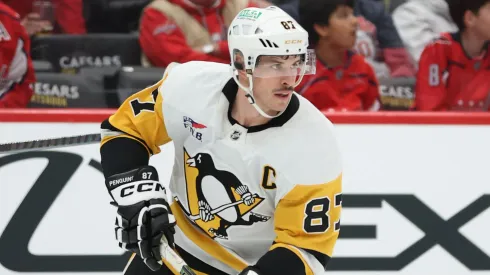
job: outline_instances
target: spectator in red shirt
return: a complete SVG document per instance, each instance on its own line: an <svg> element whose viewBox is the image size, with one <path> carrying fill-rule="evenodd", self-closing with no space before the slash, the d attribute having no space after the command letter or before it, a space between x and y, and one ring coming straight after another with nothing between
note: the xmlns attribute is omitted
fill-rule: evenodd
<svg viewBox="0 0 490 275"><path fill-rule="evenodd" d="M140 42L144 55L145 65L164 67L173 62L182 63L195 60L226 63L230 62L226 31L233 18L242 9L247 7L265 7L269 3L255 1L247 4L243 1L229 0L155 0L146 7L143 13L140 26Z"/></svg>
<svg viewBox="0 0 490 275"><path fill-rule="evenodd" d="M356 41L356 33L358 26L358 22L353 10L354 0L300 0L300 15L301 25L308 31L310 39L310 45L314 45L317 59L316 66L316 75L305 76L297 91L310 101L319 109L323 111L374 110L378 110L380 106L379 100L378 83L374 70L365 60L363 56L350 52Z"/></svg>
<svg viewBox="0 0 490 275"><path fill-rule="evenodd" d="M425 47L419 62L419 70L417 74L417 80L415 98L415 109L425 111L463 110L468 111L488 111L490 103L490 56L489 52L490 28L490 0L448 0L450 14L460 31L456 33L443 33L440 38Z"/></svg>
<svg viewBox="0 0 490 275"><path fill-rule="evenodd" d="M0 108L19 108L27 106L33 93L31 85L35 82L34 70L30 56L30 42L29 37L25 29L20 23L20 16L12 9L0 1Z"/></svg>

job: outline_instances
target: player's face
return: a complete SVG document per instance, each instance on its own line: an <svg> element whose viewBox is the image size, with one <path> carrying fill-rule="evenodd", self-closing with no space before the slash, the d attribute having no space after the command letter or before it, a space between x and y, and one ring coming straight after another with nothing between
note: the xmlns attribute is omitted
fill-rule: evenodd
<svg viewBox="0 0 490 275"><path fill-rule="evenodd" d="M301 58L298 54L293 56L262 56L259 61L254 71L253 84L253 95L259 107L270 115L274 115L281 111L285 110L292 96L294 89L294 85L301 73L302 63Z"/></svg>
<svg viewBox="0 0 490 275"><path fill-rule="evenodd" d="M471 14L471 12L469 12L469 17L467 22L467 26L476 28L476 31L481 38L485 40L490 40L490 28L487 27L490 25L490 2L488 2L488 3L481 7L478 12L477 14Z"/></svg>
<svg viewBox="0 0 490 275"><path fill-rule="evenodd" d="M356 32L358 28L358 21L356 17L352 8L348 6L343 5L338 7L335 12L331 15L328 26L322 26L316 25L315 28L321 38L327 39L329 43L335 45L340 48L346 50L350 49L355 45L356 39Z"/></svg>

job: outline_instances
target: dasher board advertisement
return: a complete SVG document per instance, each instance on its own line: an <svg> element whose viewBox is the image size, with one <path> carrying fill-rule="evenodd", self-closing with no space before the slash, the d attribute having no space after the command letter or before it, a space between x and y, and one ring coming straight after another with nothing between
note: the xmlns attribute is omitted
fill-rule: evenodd
<svg viewBox="0 0 490 275"><path fill-rule="evenodd" d="M490 118L488 125L437 124L353 123L335 123L344 163L343 206L341 233L326 274L345 275L370 274L393 275L447 274L451 275L490 274L490 187L488 159L490 155ZM11 275L24 273L49 275L53 274L92 275L121 274L129 256L118 247L113 230L116 209L109 204L110 198L105 187L100 163L99 144L86 145L0 155L0 274ZM100 124L96 122L60 123L54 122L0 122L0 143L33 139L96 133ZM162 182L168 182L173 164L173 144L162 146L162 153L151 158L151 164L157 167Z"/></svg>

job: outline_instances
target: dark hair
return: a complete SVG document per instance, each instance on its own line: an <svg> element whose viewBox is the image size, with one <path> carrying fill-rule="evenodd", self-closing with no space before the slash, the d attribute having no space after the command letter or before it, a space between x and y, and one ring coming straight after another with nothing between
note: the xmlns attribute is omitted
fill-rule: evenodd
<svg viewBox="0 0 490 275"><path fill-rule="evenodd" d="M317 43L319 39L319 37L314 28L314 24L323 25L329 25L329 21L332 14L336 11L338 7L343 6L348 6L354 9L355 0L300 0L299 13L300 21L300 25L308 32L310 45L313 45Z"/></svg>
<svg viewBox="0 0 490 275"><path fill-rule="evenodd" d="M465 12L469 10L475 14L479 14L478 13L481 7L490 2L490 0L446 0L447 4L448 3L450 15L451 15L452 19L459 29L461 31L465 30L466 26L464 22L464 16Z"/></svg>

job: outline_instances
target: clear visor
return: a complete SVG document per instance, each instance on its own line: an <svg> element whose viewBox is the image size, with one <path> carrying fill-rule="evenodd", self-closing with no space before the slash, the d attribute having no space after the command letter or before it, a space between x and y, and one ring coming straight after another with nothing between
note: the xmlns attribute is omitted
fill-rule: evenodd
<svg viewBox="0 0 490 275"><path fill-rule="evenodd" d="M267 55L259 56L257 60L257 64L253 72L253 76L261 78L290 77L301 77L304 75L316 74L316 58L314 50L308 50L306 54L290 55L277 56L275 55Z"/></svg>

